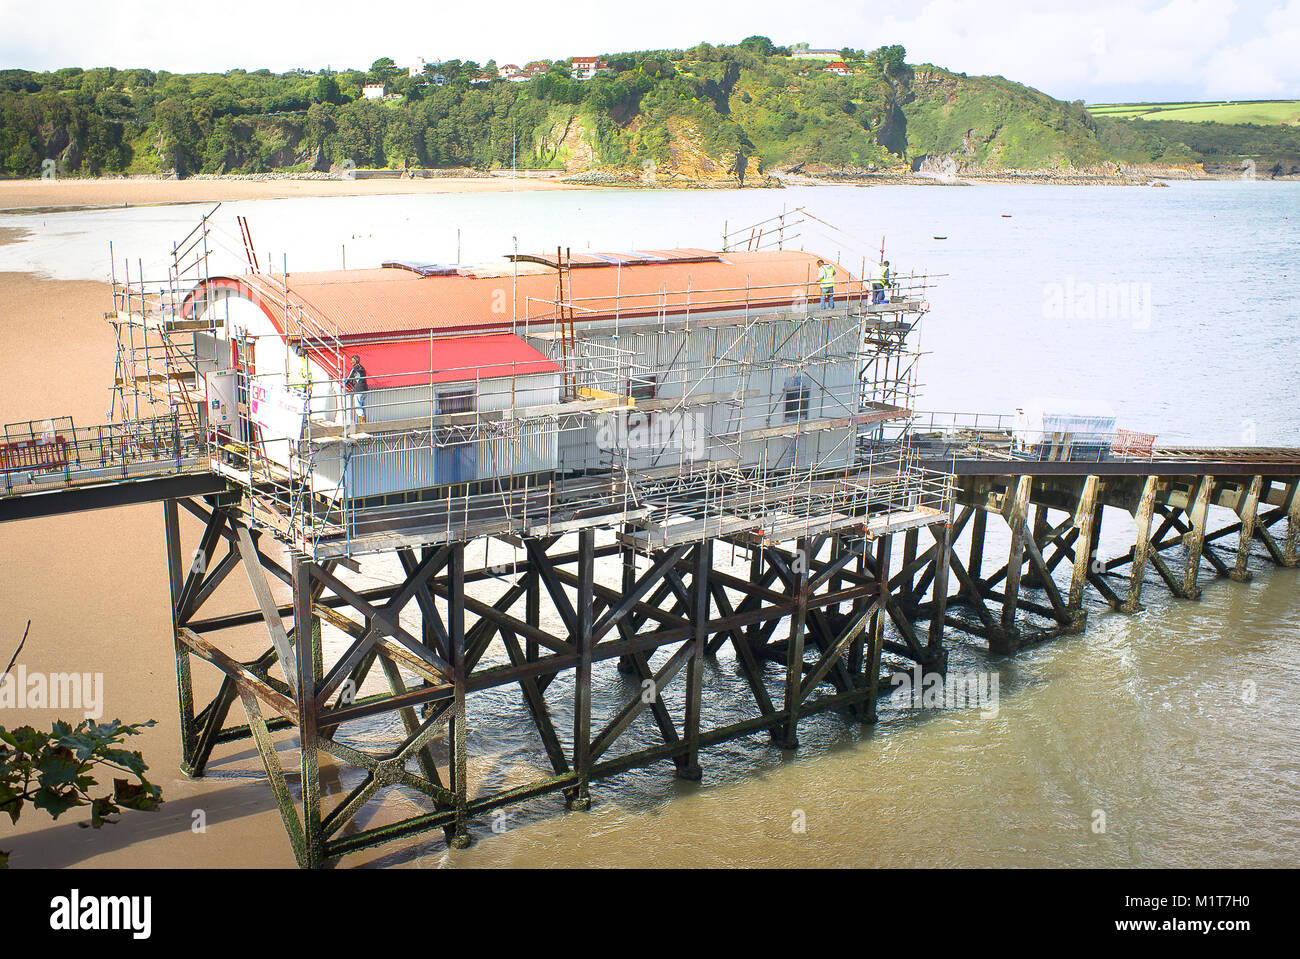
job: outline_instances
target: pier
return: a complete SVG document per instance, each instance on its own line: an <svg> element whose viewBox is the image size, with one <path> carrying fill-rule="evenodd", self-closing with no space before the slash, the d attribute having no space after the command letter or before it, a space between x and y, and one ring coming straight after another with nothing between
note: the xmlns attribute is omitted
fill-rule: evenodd
<svg viewBox="0 0 1300 959"><path fill-rule="evenodd" d="M1134 457L1124 455L1044 461L1010 459L996 449L1006 433L994 431L946 447L947 458L929 461L950 470L958 487L948 557L959 586L943 603L947 626L987 641L992 653L1010 653L1027 644L1082 630L1087 622L1082 599L1091 590L1115 611L1131 614L1142 609L1143 589L1162 588L1177 599L1196 600L1206 573L1244 583L1260 561L1295 569L1300 528L1300 448L1152 448ZM1108 507L1132 519L1135 544L1122 555L1103 559L1096 551ZM985 540L990 517L1004 529L1011 543L1005 562L986 574ZM1209 528L1211 506L1230 513L1232 519L1216 530ZM912 616L927 611L912 591L907 609ZM1063 565L1069 583L1058 585L1056 570ZM959 619L950 614L958 607L971 615ZM969 530L960 556L957 539ZM915 536L909 536L908 553L915 553Z"/></svg>
<svg viewBox="0 0 1300 959"><path fill-rule="evenodd" d="M814 257L783 249L797 216L726 237L721 249L515 256L493 268L399 262L352 273L209 275L204 224L177 246L166 278L117 280L110 319L118 333L116 426L87 428L41 419L8 431L0 521L156 501L164 514L183 772L200 778L230 742L255 745L299 866L314 868L375 845L439 831L457 848L472 843L477 817L550 794L586 809L603 780L645 766L691 781L706 774L709 748L743 736L795 751L807 718L832 710L870 725L893 662L942 673L955 635L976 637L996 656L1087 628L1087 599L1130 614L1155 587L1193 601L1210 573L1241 582L1263 563L1295 568L1300 520L1300 449L1173 449L1128 437L1058 436L1027 449L1007 423L923 422L914 409L919 330L933 277L899 276L889 288L836 264L834 305L819 303ZM469 734L503 689L526 707L540 775L475 779ZM1133 548L1109 560L1096 555L1102 523L1118 509L1136 524ZM209 599L243 580L253 601L239 613L211 614ZM351 731L380 722L402 730L396 749L369 749ZM418 798L420 811L400 818L382 807L387 789ZM370 378L363 409L347 386L354 354ZM989 517L1006 528L1007 554L993 555ZM296 739L296 769L287 769L276 738ZM200 521L198 540L183 537L182 512ZM1212 510L1230 510L1234 521L1212 529Z"/></svg>

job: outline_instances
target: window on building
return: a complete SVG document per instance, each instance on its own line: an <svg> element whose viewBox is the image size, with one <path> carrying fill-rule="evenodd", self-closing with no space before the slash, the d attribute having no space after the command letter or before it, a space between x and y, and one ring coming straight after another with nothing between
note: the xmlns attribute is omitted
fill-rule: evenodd
<svg viewBox="0 0 1300 959"><path fill-rule="evenodd" d="M476 391L472 388L442 392L437 395L437 413L442 414L470 413L476 411Z"/></svg>
<svg viewBox="0 0 1300 959"><path fill-rule="evenodd" d="M655 399L657 395L658 377L653 375L634 378L629 385L629 394L634 401L643 401Z"/></svg>
<svg viewBox="0 0 1300 959"><path fill-rule="evenodd" d="M783 405L784 421L790 422L807 418L810 409L811 389L806 380L801 377L794 377L786 383L783 395Z"/></svg>
<svg viewBox="0 0 1300 959"><path fill-rule="evenodd" d="M436 445L435 468L438 484L471 482L476 477L477 444L475 440L473 423L462 423L438 427L434 434ZM472 413L476 411L476 390L472 388L444 391L437 395L437 414L457 414Z"/></svg>

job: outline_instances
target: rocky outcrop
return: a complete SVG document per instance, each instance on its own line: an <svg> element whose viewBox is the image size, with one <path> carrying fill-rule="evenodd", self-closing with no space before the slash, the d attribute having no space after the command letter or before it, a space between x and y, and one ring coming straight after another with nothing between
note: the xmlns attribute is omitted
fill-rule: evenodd
<svg viewBox="0 0 1300 959"><path fill-rule="evenodd" d="M596 154L591 144L589 134L581 117L572 113L560 118L555 119L541 135L535 149L537 158L542 166L560 165L566 172L577 173L593 168L596 164Z"/></svg>
<svg viewBox="0 0 1300 959"><path fill-rule="evenodd" d="M1261 157L1244 160L1237 160L1215 163L1206 163L1204 167L1206 173L1215 178L1231 180L1270 179L1290 178L1300 176L1300 159L1290 157L1284 158Z"/></svg>
<svg viewBox="0 0 1300 959"><path fill-rule="evenodd" d="M587 186L604 186L628 188L635 188L648 185L638 173L628 170L605 168L589 170L569 175L563 178L561 182L569 184Z"/></svg>
<svg viewBox="0 0 1300 959"><path fill-rule="evenodd" d="M73 140L62 150L58 157L57 166L60 175L67 175L80 169L83 157L80 146Z"/></svg>
<svg viewBox="0 0 1300 959"><path fill-rule="evenodd" d="M563 182L582 185L633 188L713 189L722 188L778 188L783 185L780 180L765 172L757 159L741 152L729 156L712 154L704 143L704 138L696 125L688 120L671 120L667 126L668 138L666 162L645 161L639 169L612 168L595 164L584 170L571 171Z"/></svg>
<svg viewBox="0 0 1300 959"><path fill-rule="evenodd" d="M977 182L1064 185L1149 185L1161 180L1217 179L1240 178L1240 170L1233 177L1211 176L1198 164L1178 166L1160 165L1124 165L1110 162L1088 167L1062 167L1029 170L992 168L966 162L959 154L915 157L910 165L889 169L878 169L873 165L867 168L831 168L813 163L800 164L779 176L790 185L804 185L820 183L849 183L862 186L894 184L939 185L963 185Z"/></svg>
<svg viewBox="0 0 1300 959"><path fill-rule="evenodd" d="M314 172L328 172L330 168L330 162L325 151L323 142L317 144L315 151L311 155L310 164L309 169Z"/></svg>

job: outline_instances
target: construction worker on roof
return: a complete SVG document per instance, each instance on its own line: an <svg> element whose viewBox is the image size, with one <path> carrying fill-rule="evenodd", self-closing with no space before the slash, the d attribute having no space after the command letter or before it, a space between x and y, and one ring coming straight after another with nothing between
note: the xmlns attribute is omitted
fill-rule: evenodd
<svg viewBox="0 0 1300 959"><path fill-rule="evenodd" d="M829 309L834 308L835 267L818 258L818 267L817 278L821 294L819 309Z"/></svg>
<svg viewBox="0 0 1300 959"><path fill-rule="evenodd" d="M873 303L880 304L888 302L888 294L893 281L892 273L889 261L883 260L879 278L873 282Z"/></svg>

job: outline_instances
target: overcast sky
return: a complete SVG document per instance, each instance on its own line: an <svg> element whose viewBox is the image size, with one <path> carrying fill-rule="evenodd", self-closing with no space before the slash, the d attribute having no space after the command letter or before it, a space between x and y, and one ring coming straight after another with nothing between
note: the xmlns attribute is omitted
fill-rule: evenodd
<svg viewBox="0 0 1300 959"><path fill-rule="evenodd" d="M806 41L817 47L870 49L891 42L905 45L910 63L929 62L970 74L998 74L1039 88L1058 98L1090 100L1300 98L1300 0L1009 0L982 2L967 0L841 0L746 0L742 3L665 0L587 2L492 0L485 2L337 2L283 3L276 0L101 0L97 2L0 0L0 66L42 70L68 66L137 66L178 72L368 66L383 55L405 65L419 58L511 62L638 49L688 47L700 41L727 43L760 33L780 44Z"/></svg>

